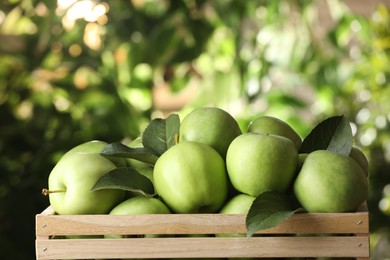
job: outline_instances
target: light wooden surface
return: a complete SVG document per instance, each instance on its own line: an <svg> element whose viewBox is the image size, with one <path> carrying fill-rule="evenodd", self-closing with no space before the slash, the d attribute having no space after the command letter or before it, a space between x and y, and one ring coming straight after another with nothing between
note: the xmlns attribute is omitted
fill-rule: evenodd
<svg viewBox="0 0 390 260"><path fill-rule="evenodd" d="M79 215L75 216L55 215L37 215L37 220L36 231L39 236L62 235L72 235L129 234L211 234L234 233L246 233L245 219L247 215L241 214L172 214L168 215L162 214L147 214L143 215L120 216L120 215L113 216L107 215ZM327 233L368 233L368 215L365 211L356 213L311 214L296 214L286 221L274 228L258 232L263 234L282 233L288 234Z"/></svg>
<svg viewBox="0 0 390 260"><path fill-rule="evenodd" d="M315 214L296 214L276 227L259 232L255 237L199 237L173 237L173 235L180 235L238 233L246 234L245 214L230 215L226 214L164 214L115 216L105 215L90 215L66 216L55 215L50 207L36 216L36 251L37 259L89 259L102 258L106 259L119 258L184 258L247 257L314 257L318 256L329 257L356 257L360 259L369 259L368 212ZM52 239L53 236L57 237L63 235L101 235L103 234L125 234L129 235L146 234L167 234L172 237L107 239L102 238L88 239Z"/></svg>
<svg viewBox="0 0 390 260"><path fill-rule="evenodd" d="M87 239L47 240L38 244L37 250L38 254L38 259L84 259L85 257L96 258L184 258L247 257L310 257L323 256L330 257L334 256L341 257L368 257L368 242L366 238L362 237L263 237L241 238L236 237L224 238L219 237L192 238L140 238L118 239Z"/></svg>

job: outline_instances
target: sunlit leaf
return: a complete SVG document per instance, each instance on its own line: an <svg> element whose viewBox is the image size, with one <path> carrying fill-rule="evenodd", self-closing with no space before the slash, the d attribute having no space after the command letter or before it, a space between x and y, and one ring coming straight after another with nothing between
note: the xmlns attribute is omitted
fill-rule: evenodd
<svg viewBox="0 0 390 260"><path fill-rule="evenodd" d="M348 121L342 114L341 116L334 116L326 119L315 126L306 138L304 138L303 142L300 148L300 153L309 153L316 150L328 150L336 152L342 154L349 155L352 147L352 142L353 140L351 127Z"/></svg>
<svg viewBox="0 0 390 260"><path fill-rule="evenodd" d="M142 137L142 143L145 148L155 151L156 154L159 155L163 154L169 148L176 144L176 139L179 132L180 120L178 114L173 114L165 119L159 118L153 119L144 131Z"/></svg>
<svg viewBox="0 0 390 260"><path fill-rule="evenodd" d="M295 209L293 208L293 204L290 200L288 196L282 193L278 192L271 191L267 191L257 196L252 205L247 215L246 221L247 233L248 237L252 236L255 232L266 229L271 228L276 226L284 221L289 218L301 208Z"/></svg>

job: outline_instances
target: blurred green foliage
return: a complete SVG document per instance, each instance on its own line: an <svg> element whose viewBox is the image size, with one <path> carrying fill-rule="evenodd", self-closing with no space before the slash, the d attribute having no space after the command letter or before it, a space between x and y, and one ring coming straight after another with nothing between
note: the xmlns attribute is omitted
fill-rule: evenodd
<svg viewBox="0 0 390 260"><path fill-rule="evenodd" d="M304 137L313 126L326 117L337 114L345 114L350 121L354 131L355 144L365 152L370 162L370 189L369 206L373 256L377 259L389 258L388 241L384 234L390 233L390 189L385 185L390 183L390 93L389 82L390 15L387 7L380 5L369 18L354 14L344 3L335 0L323 1L293 0L216 1L206 0L163 1L153 0L111 1L83 0L76 1L26 0L5 0L0 3L0 227L1 259L34 259L34 215L40 212L48 205L48 200L39 193L47 184L47 177L58 159L63 153L81 142L98 139L110 142L136 138L151 118L165 115L173 111L183 116L194 107L214 105L225 109L238 119L243 130L254 117L263 114L273 115L287 121ZM188 93L180 105L172 105L169 98L158 98L156 91L166 86L171 97L182 97L180 93ZM329 9L331 23L325 23L321 16L324 8Z"/></svg>

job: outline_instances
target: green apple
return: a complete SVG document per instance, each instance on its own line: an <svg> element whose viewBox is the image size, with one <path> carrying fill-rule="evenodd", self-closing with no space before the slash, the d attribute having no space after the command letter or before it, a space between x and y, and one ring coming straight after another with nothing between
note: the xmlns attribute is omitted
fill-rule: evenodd
<svg viewBox="0 0 390 260"><path fill-rule="evenodd" d="M239 194L238 194L227 202L221 209L220 212L222 214L247 214L252 204L255 199L255 197L245 194L241 193Z"/></svg>
<svg viewBox="0 0 390 260"><path fill-rule="evenodd" d="M221 214L247 214L252 204L255 199L255 197L246 194L240 193L235 196L226 203L224 205L219 212ZM216 234L217 237L232 236L238 237L242 237L247 236L244 234Z"/></svg>
<svg viewBox="0 0 390 260"><path fill-rule="evenodd" d="M159 199L151 197L137 196L123 201L116 206L110 211L109 215L123 215L144 214L170 214L171 212L167 206ZM105 235L105 238L117 238L132 237L127 235ZM155 235L149 234L151 235L145 235L145 237L155 237L159 235Z"/></svg>
<svg viewBox="0 0 390 260"><path fill-rule="evenodd" d="M307 212L348 212L356 210L366 199L368 190L368 185L366 176L363 170L356 161L349 157L327 150L317 150L309 154L305 160L303 165L295 180L293 189L298 201Z"/></svg>
<svg viewBox="0 0 390 260"><path fill-rule="evenodd" d="M301 153L298 155L299 159L298 169L300 169L303 165L304 162L308 155L308 153Z"/></svg>
<svg viewBox="0 0 390 260"><path fill-rule="evenodd" d="M228 181L225 164L224 160L216 150L205 144L187 141L183 141L169 149L159 157L155 165L153 174L155 188L157 193L174 213L208 213L217 212L224 203L227 197Z"/></svg>
<svg viewBox="0 0 390 260"><path fill-rule="evenodd" d="M227 152L226 164L229 177L234 187L241 192L255 197L266 191L273 191L286 192L294 180L297 171L298 163L298 152L296 147L290 139L276 135L249 133L244 133L233 140Z"/></svg>
<svg viewBox="0 0 390 260"><path fill-rule="evenodd" d="M56 213L61 215L94 214L106 214L117 204L124 199L125 193L123 190L105 190L91 191L91 189L99 178L107 172L116 168L115 164L106 158L95 153L74 153L69 154L58 162L51 172L48 179L49 197L50 203Z"/></svg>
<svg viewBox="0 0 390 260"><path fill-rule="evenodd" d="M169 209L160 199L152 197L137 196L123 201L114 207L109 213L111 215L120 215L141 214L169 214L171 213Z"/></svg>
<svg viewBox="0 0 390 260"><path fill-rule="evenodd" d="M129 158L126 160L129 166L136 169L141 168L148 167L152 166L149 164L135 159ZM141 137L138 137L132 140L127 144L126 145L131 148L143 148L142 139Z"/></svg>
<svg viewBox="0 0 390 260"><path fill-rule="evenodd" d="M302 143L302 139L291 126L284 121L274 117L270 116L261 116L256 118L250 123L248 127L247 132L259 133L264 134L270 134L283 136L293 141L299 151L299 149Z"/></svg>
<svg viewBox="0 0 390 260"><path fill-rule="evenodd" d="M357 147L355 147L353 146L350 152L349 156L355 160L363 169L366 175L367 177L368 175L369 169L369 165L368 160L364 153Z"/></svg>
<svg viewBox="0 0 390 260"><path fill-rule="evenodd" d="M93 141L88 141L80 144L74 147L68 151L62 156L60 160L63 160L70 155L77 153L91 153L100 154L103 150L108 144L109 143L99 140L91 140ZM126 165L126 160L122 158L109 157L105 157L107 158L113 162L116 166L121 167L125 167Z"/></svg>
<svg viewBox="0 0 390 260"><path fill-rule="evenodd" d="M181 122L179 138L179 142L186 141L191 141L203 143L209 145L219 152L220 155L225 158L228 147L233 139L242 133L237 121L226 111L215 107L206 107L204 108L198 108L189 113Z"/></svg>
<svg viewBox="0 0 390 260"><path fill-rule="evenodd" d="M153 172L153 167L149 165L150 166L146 166L135 169L138 173L148 178L152 183L152 184L154 183ZM130 197L139 196L139 194L138 192L130 191L126 191L126 197Z"/></svg>
<svg viewBox="0 0 390 260"><path fill-rule="evenodd" d="M153 167L151 166L144 166L146 167L141 167L136 169L137 171L137 172L146 177L153 183L154 182L153 173Z"/></svg>
<svg viewBox="0 0 390 260"><path fill-rule="evenodd" d="M91 140L93 141L88 141L80 144L69 150L64 156L70 155L76 153L100 153L108 143L100 140Z"/></svg>

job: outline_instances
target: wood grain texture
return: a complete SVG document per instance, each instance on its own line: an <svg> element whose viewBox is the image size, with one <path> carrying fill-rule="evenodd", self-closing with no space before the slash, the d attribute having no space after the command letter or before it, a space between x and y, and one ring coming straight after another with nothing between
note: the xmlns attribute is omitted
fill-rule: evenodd
<svg viewBox="0 0 390 260"><path fill-rule="evenodd" d="M245 222L246 214L154 214L115 216L105 215L55 215L50 207L36 216L36 259L92 259L139 258L190 258L281 257L355 257L359 259L369 259L369 244L368 211L362 211L354 213L346 213L296 214L276 227L259 232L253 237L245 238L246 230ZM143 238L130 238L108 239L101 238L67 239L60 239L65 235L102 235L104 234L124 234L128 235L151 234L165 234L171 237ZM212 236L190 237L185 235L223 234L225 233L242 233L243 237L216 237Z"/></svg>
<svg viewBox="0 0 390 260"><path fill-rule="evenodd" d="M75 235L128 234L212 234L235 233L246 233L245 219L247 215L241 214L172 214L167 215L163 214L147 214L143 215L114 216L106 215L72 215L68 216L62 215L37 215L37 220L36 231L38 236L63 235ZM282 233L286 234L331 233L368 233L368 212L358 212L356 213L296 214L276 227L259 232L263 234Z"/></svg>
<svg viewBox="0 0 390 260"><path fill-rule="evenodd" d="M319 256L328 257L368 257L368 240L363 237L262 237L240 238L218 238L205 237L201 238L142 238L120 239L86 239L50 240L40 243L37 248L37 253L38 259L51 259L55 258L64 259L111 258L184 258L247 257L315 257Z"/></svg>

